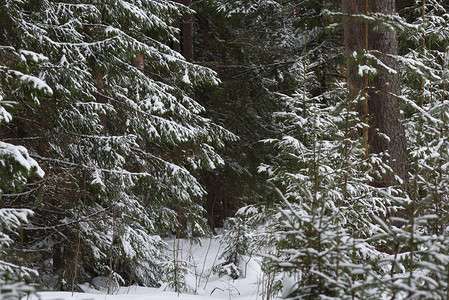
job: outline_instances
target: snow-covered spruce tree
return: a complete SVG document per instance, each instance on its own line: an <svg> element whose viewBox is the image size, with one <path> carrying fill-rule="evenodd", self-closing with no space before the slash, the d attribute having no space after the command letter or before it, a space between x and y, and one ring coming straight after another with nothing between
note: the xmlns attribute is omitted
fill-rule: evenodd
<svg viewBox="0 0 449 300"><path fill-rule="evenodd" d="M446 51L447 43L445 35L445 10L436 2L429 2L419 1L415 7L409 9L414 12L407 18L416 20L413 25L398 16L369 13L365 26L370 23L381 24L377 30L390 30L396 28L405 32L401 37L403 55L386 55L400 62L403 88L401 96L390 90L390 94L401 101L406 115L409 144L412 177L408 195L404 198L392 197L386 191L378 190L403 208L406 213L392 216L384 220L378 217L373 218L379 226L379 232L383 232L377 237L392 246L381 249L387 254L377 262L390 272L371 273L360 287L367 292L362 298L397 298L444 299L447 295L447 248L444 224L440 226L440 220L444 220L438 212L443 210L441 195L446 193L444 173L440 167L444 165L444 143L441 139L445 121L445 89L444 76L447 62ZM359 74L363 75L365 82L365 88L373 89L373 80L382 70L392 66L391 61L388 63L380 56L381 52L366 49L361 56L355 56ZM363 74L363 70L371 70L371 76ZM390 137L383 135L390 144ZM397 72L390 69L391 74ZM368 96L368 101L374 101ZM417 33L410 35L410 31ZM428 8L433 8L427 13Z"/></svg>
<svg viewBox="0 0 449 300"><path fill-rule="evenodd" d="M227 219L225 225L223 233L221 237L220 243L223 249L220 257L224 262L216 266L213 271L220 276L226 275L234 279L247 277L247 268L248 262L262 251L270 247L271 242L267 233L261 225L266 223L266 219L270 214L268 210L260 205L255 204L242 207L236 212L235 216Z"/></svg>
<svg viewBox="0 0 449 300"><path fill-rule="evenodd" d="M0 208L0 299L19 299L25 294L29 294L35 292L35 287L24 282L27 280L31 280L39 274L34 270L23 266L23 261L12 253L10 249L14 243L13 239L18 235L22 225L28 222L28 217L32 215L32 211L26 209Z"/></svg>
<svg viewBox="0 0 449 300"><path fill-rule="evenodd" d="M44 173L25 147L10 143L16 141L5 139L2 133L2 126L12 121L12 112L16 112L24 105L38 104L41 96L47 94L51 95L52 91L44 82L35 76L32 71L33 67L46 60L42 55L5 45L6 36L0 33L0 168L0 299L17 299L23 295L34 292L35 288L23 282L31 279L37 275L36 271L23 266L22 257L15 255L11 249L19 235L22 225L28 222L28 218L34 213L30 210L18 208L5 201L5 197L19 197L24 194L30 193L33 189L32 182L28 182L28 177L43 177ZM20 13L14 9L14 2L10 7L0 6L0 18L4 19L4 14L17 14L14 16L20 18Z"/></svg>
<svg viewBox="0 0 449 300"><path fill-rule="evenodd" d="M394 277L390 290L390 297L413 297L419 299L446 299L448 294L447 277L448 272L447 215L446 199L448 192L446 165L448 160L447 141L444 134L447 130L447 114L446 87L448 59L447 48L449 40L447 8L438 1L417 1L400 13L409 23L403 22L407 28L400 37L401 55L397 57L401 65L402 93L401 99L405 111L409 153L411 181L410 193L411 201L407 208L411 215L407 220L397 220L403 226L403 230L394 233L398 249L393 257Z"/></svg>
<svg viewBox="0 0 449 300"><path fill-rule="evenodd" d="M350 290L351 280L361 282L368 277L349 276L351 270L347 263L360 258L365 262L382 256L372 244L363 243L363 239L378 232L377 228L369 223L371 213L385 216L386 208L382 197L375 197L365 183L370 180L370 164L363 160L364 152L361 148L361 141L355 138L362 123L357 117L356 107L360 106L361 96L349 104L351 121L348 126L338 114L345 115L347 97L344 88L339 86L333 94L323 95L323 91L330 90L335 78L341 79L344 75L340 74L337 62L343 63L342 51L335 41L339 34L329 34L323 26L323 18L320 9L326 8L331 9L334 3L312 1L304 2L289 9L270 0L269 5L277 5L279 12L287 14L286 23L294 19L299 23L286 25L290 29L299 27L295 35L296 47L304 48L307 39L307 60L297 58L301 53L296 49L296 54L284 75L296 77L294 87L300 90L295 97L285 97L287 113L278 114L278 120L283 119L277 126L285 138L267 140L278 147L270 153L282 152L282 155L270 155L271 166L262 166L283 191L288 190L286 198L294 203L299 202L298 206L286 204L279 205L280 212L257 228L267 233L273 233L273 228L278 228L281 233L274 235L281 240L278 244L280 251L274 251L274 256L268 256L276 270L286 269L289 273L304 276L295 280L298 285L285 294L300 296L312 291L316 293L344 295L349 291L361 295L363 291ZM254 235L247 232L236 234L240 230L248 230L247 226L237 226L235 230L228 233L229 259L241 256L250 248L243 237ZM254 20L263 19L258 8L269 3L262 1L258 2L248 1L234 6L234 2L225 4L224 9L233 14L255 15ZM338 213L332 212L332 207L337 207L338 197L331 194L346 195L343 186L347 187L352 194L345 207ZM319 134L314 136L313 123L314 110L320 111L318 119ZM333 249L327 258L319 257L316 246L324 250ZM354 224L357 240L353 243L352 232L346 228L344 224ZM327 272L333 273L333 278L339 278L344 284L328 281ZM373 156L369 158L380 165L376 172L384 166L378 156ZM352 178L354 182L344 184L344 172L354 171L354 174L347 174L346 179ZM344 128L351 128L344 143ZM266 45L260 40L256 40L253 46ZM331 108L329 104L341 103L339 108ZM346 141L349 158L344 159ZM349 217L345 214L354 211L360 213ZM326 272L316 275L317 269L321 268ZM337 248L335 245L335 235L339 236ZM308 261L308 271L303 265L303 261ZM323 159L323 167L315 164ZM305 218L298 220L297 212ZM366 255L365 249L370 249L370 256ZM323 236L316 236L316 232L323 232ZM345 267L334 267L341 262ZM313 197L314 188L320 186ZM314 77L309 75L312 66ZM354 269L360 269L359 265L354 265ZM353 244L357 244L357 249L353 249ZM361 169L351 168L358 165ZM315 248L308 247L310 242ZM237 225L243 219L237 219ZM341 169L346 161L346 168ZM283 253L277 258L276 253ZM328 171L336 169L341 172ZM278 223L284 225L280 229ZM313 99L317 106L313 106ZM319 178L317 182L312 179ZM325 141L319 140L324 137ZM336 125L338 119L340 124Z"/></svg>
<svg viewBox="0 0 449 300"><path fill-rule="evenodd" d="M218 227L222 224L223 220L233 214L243 205L272 203L276 197L271 187L266 184L266 176L262 173L257 173L257 167L263 162L270 162L277 159L276 154L259 142L263 138L278 136L278 129L273 123L272 113L281 110L276 93L290 94L302 84L296 80L298 70L295 63L303 46L302 21L309 20L316 25L320 24L320 29L310 27L309 34L314 36L314 44L323 46L314 53L317 55L338 47L338 36L331 43L323 42L327 33L322 27L320 16L307 19L302 3L282 0L271 1L213 1L193 1L192 7L198 12L195 16L196 44L195 60L216 70L223 83L216 88L204 91L201 99L213 118L237 134L241 138L223 151L223 157L227 163L225 168L203 177L208 187L208 211ZM323 1L313 1L306 9L320 11ZM331 68L322 72L322 78L334 75L330 63ZM328 61L333 58L324 54L320 57ZM334 1L325 1L327 6ZM222 101L213 101L213 99L222 99Z"/></svg>
<svg viewBox="0 0 449 300"><path fill-rule="evenodd" d="M26 246L43 254L36 266L49 266L44 261L51 258L52 264L42 272L53 273L60 281L62 289L69 282L87 279L91 276L102 275L114 280L153 285L161 278L160 266L164 244L158 235L173 232L187 236L204 234L207 230L202 218L201 200L204 190L194 176L197 170L214 168L223 162L213 148L221 146L224 140L234 138L230 133L200 115L204 109L190 97L196 86L218 83L213 71L187 62L167 46L174 38L175 28L171 26L185 9L182 5L168 1L81 1L59 2L43 0L39 1L7 1L14 4L13 12L7 20L5 42L13 47L38 52L49 59L34 72L53 89L53 95L42 101L39 109L26 109L20 122L12 123L6 128L5 135L14 136L29 140L27 146L38 152L37 159L47 174L44 186L35 194L19 198L23 207L37 206L34 222L25 228Z"/></svg>
<svg viewBox="0 0 449 300"><path fill-rule="evenodd" d="M0 53L1 57L0 64L0 180L0 197L4 194L21 192L27 182L27 178L35 174L42 177L44 173L35 160L30 157L27 149L22 146L14 145L20 139L8 139L3 133L3 127L8 125L11 121L14 114L20 115L25 106L34 106L39 104L39 100L45 95L52 95L52 90L47 84L37 77L34 71L37 66L48 60L45 56L31 51L8 45L8 37L3 30L0 35ZM18 3L14 1L0 5L0 18L2 18L2 25L8 28L7 19L12 18L21 19L23 16L17 8ZM3 203L0 208L4 207Z"/></svg>
<svg viewBox="0 0 449 300"><path fill-rule="evenodd" d="M319 97L312 97L307 88L314 85L313 65L306 61L303 70L304 89L292 97L285 96L286 106L284 112L277 114L286 131L281 138L266 141L275 145L281 154L285 163L275 166L262 166L261 170L268 171L272 182L278 186L282 201L279 205L273 224L278 224L274 235L278 242L279 255L266 256L269 262L293 280L293 284L285 285L283 295L298 298L334 297L340 299L350 298L367 299L377 292L369 291L368 279L377 272L385 273L386 269L379 268L376 264L380 258L385 257L380 249L383 243L377 239L368 240L382 231L370 222L373 215L385 216L387 212L387 203L384 198L376 194L374 189L367 184L375 175L377 168L384 167L377 155L366 157L363 139L357 137L363 126L356 109L363 100L361 96L351 101L348 99L345 84L337 81L333 89Z"/></svg>
<svg viewBox="0 0 449 300"><path fill-rule="evenodd" d="M389 254L395 251L394 244L398 234L389 234L393 228L400 232L391 221L384 222L390 212L408 205L407 199L398 198L398 191L392 187L376 188L369 184L383 181L386 176L395 177L392 168L386 164L388 152L370 153L368 143L363 133L368 131L367 117L361 110L366 102L367 93L362 89L357 94L347 92L348 87L341 82L344 75L336 80L328 79L326 86L318 93L316 88L322 82L317 80L321 61L313 58L313 47L308 48L307 43L303 57L298 64L301 70L298 80L304 84L294 97L285 97L286 103L285 112L278 114L282 122L280 127L285 129L281 138L267 140L277 146L283 157L282 164L262 167L270 174L273 182L279 187L284 203L280 205L276 223L281 224L277 234L280 250L278 256L268 256L268 260L279 269L286 271L294 278L293 285L284 285L284 295L299 298L333 297L337 298L380 299L391 286L384 285L391 281L390 272L392 265ZM358 65L356 76L372 80L380 61L373 55L360 48L359 55L350 56L348 64L351 68ZM374 130L370 133L385 139L389 138ZM326 15L338 16L327 9Z"/></svg>
<svg viewBox="0 0 449 300"><path fill-rule="evenodd" d="M448 159L447 154L447 142L444 135L447 130L447 106L446 99L448 58L449 32L447 28L449 20L447 9L436 1L421 1L414 6L406 9L404 13L415 13L412 24L417 34L409 35L404 35L404 53L400 59L403 82L403 100L405 104L405 110L408 118L407 125L411 157L413 180L415 191L417 198L429 198L426 207L433 207L433 213L439 216L438 225L433 224L435 233L444 233L446 225L442 221L445 215L444 200L448 192L444 166Z"/></svg>
<svg viewBox="0 0 449 300"><path fill-rule="evenodd" d="M380 296L386 298L447 299L447 283L448 265L447 234L445 222L446 211L444 198L447 193L444 164L447 159L445 148L446 142L442 133L446 130L445 77L447 66L447 18L445 8L436 1L417 1L414 6L406 7L403 20L398 16L391 17L380 15L374 17L383 19L385 23L398 29L400 35L401 54L394 57L399 61L402 83L402 96L395 95L401 102L406 120L411 178L409 195L402 204L407 213L406 217L392 217L384 223L381 219L377 220L384 233L382 239L394 245L388 252L389 255L379 262L390 268L390 273L375 277L373 282L378 288Z"/></svg>

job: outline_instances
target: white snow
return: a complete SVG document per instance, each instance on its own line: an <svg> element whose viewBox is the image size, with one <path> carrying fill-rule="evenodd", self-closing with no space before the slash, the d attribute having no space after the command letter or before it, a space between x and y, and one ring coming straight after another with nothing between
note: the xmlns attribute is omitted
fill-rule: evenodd
<svg viewBox="0 0 449 300"><path fill-rule="evenodd" d="M24 74L16 70L10 70L10 74L11 73L20 78L23 82L28 84L32 84L33 88L35 89L44 91L46 94L51 96L53 94L53 90L41 79L31 75Z"/></svg>
<svg viewBox="0 0 449 300"><path fill-rule="evenodd" d="M34 62L47 61L50 59L44 55L40 53L32 52L34 51L24 50L23 49L19 51L20 54L26 57L28 57Z"/></svg>
<svg viewBox="0 0 449 300"><path fill-rule="evenodd" d="M0 104L0 123L4 122L7 123L11 121L12 117L10 113ZM1 102L1 98L0 100Z"/></svg>
<svg viewBox="0 0 449 300"><path fill-rule="evenodd" d="M191 84L191 83L187 69L185 71L184 77L183 75L182 81L187 84Z"/></svg>
<svg viewBox="0 0 449 300"><path fill-rule="evenodd" d="M184 294L180 294L178 298L178 293L172 292L166 292L161 289L132 286L130 287L122 287L118 292L113 295L107 295L103 292L92 289L88 289L87 293L76 293L72 296L71 292L43 292L38 294L42 300L109 300L125 300L129 299L138 300L146 300L150 299L167 300L173 299L190 300L213 299L213 297ZM38 297L32 296L29 300L38 300Z"/></svg>
<svg viewBox="0 0 449 300"><path fill-rule="evenodd" d="M262 288L264 279L259 262L261 258L255 257L245 257L245 263L242 268L244 274L243 278L235 280L228 276L224 276L220 277L212 271L213 267L225 261L220 258L220 254L223 250L218 237L209 238L201 239L200 243L188 241L182 239L176 241L176 245L172 239L166 241L169 246L178 248L177 242L179 241L180 245L180 253L178 253L178 258L189 262L191 267L191 273L186 275L186 283L192 291L189 293L178 293L167 290L165 284L158 288L141 287L137 286L121 287L112 294L107 295L107 289L99 290L92 288L88 283L79 285L86 293L76 293L72 296L72 292L39 292L38 294L42 300L56 300L54 299L69 300L123 300L127 299L138 300L150 299L167 300L174 299L187 300L220 299L253 300L262 299ZM31 296L29 300L37 300L37 296ZM172 249L170 249L171 255L173 255Z"/></svg>
<svg viewBox="0 0 449 300"><path fill-rule="evenodd" d="M359 68L358 73L360 77L362 77L366 74L367 75L373 75L377 74L377 69L373 67L366 65L360 65Z"/></svg>
<svg viewBox="0 0 449 300"><path fill-rule="evenodd" d="M36 170L36 174L41 177L45 175L44 171L40 168L38 164L34 159L29 156L27 149L22 146L18 146L6 143L0 141L0 157L11 157L27 170L29 171L33 168L37 169ZM5 162L0 158L0 164L5 164Z"/></svg>

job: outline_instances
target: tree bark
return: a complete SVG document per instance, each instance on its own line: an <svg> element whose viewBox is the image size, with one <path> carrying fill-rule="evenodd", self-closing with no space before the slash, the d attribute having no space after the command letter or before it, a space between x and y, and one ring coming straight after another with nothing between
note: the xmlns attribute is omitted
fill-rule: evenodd
<svg viewBox="0 0 449 300"><path fill-rule="evenodd" d="M175 35L176 41L173 41L172 48L174 50L180 53L181 53L181 48L180 44L181 40L181 36L179 32L178 31ZM180 21L179 19L175 22L174 26L175 28L180 29ZM180 0L175 0L175 2L179 3L182 1Z"/></svg>
<svg viewBox="0 0 449 300"><path fill-rule="evenodd" d="M139 70L143 72L144 70L145 64L144 57L142 53L137 53L135 58L132 61L132 65L136 67Z"/></svg>
<svg viewBox="0 0 449 300"><path fill-rule="evenodd" d="M183 25L182 31L183 45L182 49L182 53L185 58L188 62L193 62L193 15L191 14L185 14L182 19L182 27ZM191 6L192 0L183 0L183 4L187 6Z"/></svg>
<svg viewBox="0 0 449 300"><path fill-rule="evenodd" d="M346 55L349 59L355 51L359 52L365 49L373 54L386 65L397 72L393 74L377 65L377 74L371 79L359 76L357 64L349 64L348 78L350 97L356 97L361 91L365 93L367 98L367 118L369 126L367 137L368 148L370 153L381 153L387 151L390 156L383 159L403 181L403 186L407 191L409 175L408 170L405 131L401 121L400 111L396 96L400 94L400 83L397 60L391 56L398 54L398 43L396 32L388 31L377 23L368 23L354 16L354 14L379 13L390 15L395 13L395 0L342 0L342 8L345 16L343 20L344 28L344 40L346 48ZM382 178L373 183L378 186L389 186L398 184L392 174L385 174ZM384 138L379 133L385 134L389 139Z"/></svg>

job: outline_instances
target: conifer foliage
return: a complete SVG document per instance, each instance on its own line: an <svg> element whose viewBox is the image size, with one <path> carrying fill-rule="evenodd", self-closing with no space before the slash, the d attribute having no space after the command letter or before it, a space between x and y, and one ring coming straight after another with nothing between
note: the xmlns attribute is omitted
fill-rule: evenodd
<svg viewBox="0 0 449 300"><path fill-rule="evenodd" d="M47 60L45 56L9 45L3 43L5 37L2 31L0 50L0 176L0 298L6 298L11 299L16 298L25 293L33 292L34 288L24 283L24 280L32 279L37 273L35 270L22 266L23 262L19 258L15 258L11 249L15 243L14 239L19 235L22 225L28 222L28 218L32 215L32 210L16 208L6 208L4 201L5 195L16 197L29 191L25 187L29 178L33 176L38 177L44 177L44 172L25 147L15 144L13 140L2 140L2 127L11 122L14 114L22 105L38 105L40 98L44 95L51 95L53 90L31 71L35 66ZM17 3L10 3L11 11L2 6L0 12L0 17L4 23L9 18L21 18L21 13L15 10Z"/></svg>
<svg viewBox="0 0 449 300"><path fill-rule="evenodd" d="M345 25L350 27L351 32L365 37L347 55L347 62L339 69L350 73L348 84L344 73L337 78L319 76L328 69L331 62L344 62L338 58L341 53L336 48L327 55L335 60L315 58L317 33L323 29L318 26L309 32L305 26L302 57L298 58L297 80L301 83L294 96L282 95L283 110L275 114L281 128L279 137L264 140L277 151L279 159L271 163L262 164L260 168L278 188L280 202L258 229L266 231L278 251L262 255L275 271L292 280L284 280L283 296L296 299L445 299L447 295L447 237L445 221L446 197L446 119L446 77L447 61L446 8L437 1L417 1L414 6L408 4L400 16L389 11L376 11L381 2L367 2L365 11L365 1L348 1L353 5L357 2L359 10L351 12L325 8L320 14L332 17L345 16ZM402 95L398 84L386 92L397 114L401 107L407 130L407 140L411 155L409 164L402 158L395 160L395 137L403 141L403 136L394 136L381 128L399 125L397 116L392 123L382 109L375 109L377 93L384 93L387 85L377 86L384 76L394 76L396 81L401 78ZM370 48L382 43L381 34L390 36L394 29L398 31L400 53L389 52L388 47ZM315 12L307 10L311 15L303 17L310 29ZM380 152L374 142L379 139L385 147ZM402 172L410 166L411 179ZM383 119L384 124L373 122L374 118ZM338 29L330 24L327 29ZM303 1L306 8L309 1Z"/></svg>
<svg viewBox="0 0 449 300"><path fill-rule="evenodd" d="M351 73L347 95L341 91L342 83L335 85L322 95L310 97L316 71L305 53L303 74L304 88L293 97L286 97L288 105L279 115L284 121L285 132L281 138L266 140L277 147L287 163L274 166L262 166L260 170L267 171L280 190L281 200L276 224L281 224L275 234L278 240L279 254L267 256L269 262L295 279L293 286L284 286L285 295L297 299L407 299L447 299L447 229L445 223L447 195L445 175L447 159L445 134L446 108L447 36L446 32L447 16L446 8L437 1L417 1L414 6L407 6L401 16L369 12L370 4L366 11L350 16L366 27L366 47L383 41L376 40L381 31L398 29L401 53L395 54L364 48L362 43L348 58L348 69ZM397 185L389 184L380 188L379 182L386 182L383 178L396 175L393 170L402 170L405 165L395 168L388 150L380 152L372 151L368 136L383 139L387 146L393 140L369 121L376 114L382 114L381 110L363 109L365 103L376 101L370 94L386 86L376 87L377 78L387 68L391 74L401 73L402 96L396 88L388 92L403 109L410 152L411 182L399 180ZM379 24L374 35L370 35L373 24ZM368 126L369 122L369 136L363 134ZM352 27L354 34L361 32ZM395 67L399 62L400 70Z"/></svg>
<svg viewBox="0 0 449 300"><path fill-rule="evenodd" d="M285 110L276 114L284 126L285 131L281 138L265 140L275 146L283 157L283 163L276 165L262 165L259 170L270 173L270 181L279 187L278 193L281 199L271 224L277 229L272 231L273 237L277 242L278 254L266 256L267 261L276 269L285 272L284 276L295 278L293 286L284 286L283 296L314 299L319 297L368 299L371 295L358 287L367 285L365 281L372 273L385 271L376 267L376 262L386 256L375 247L383 243L375 239L368 242L367 238L380 234L380 230L372 225L372 215L386 216L388 200L367 183L376 175L375 168L380 166L386 168L376 154L365 158L363 140L356 136L363 125L356 110L361 99L349 100L346 83L335 82L332 91L313 97L308 91L307 86L313 86L315 65L308 62L306 55L302 64L303 74L300 78L304 83L304 89L299 91L292 97L284 96Z"/></svg>
<svg viewBox="0 0 449 300"><path fill-rule="evenodd" d="M233 138L232 134L202 116L204 108L191 97L196 86L219 83L214 72L185 61L182 56L166 46L175 39L174 23L187 9L181 5L170 1L35 1L6 0L1 2L2 26L1 39L2 63L2 120L9 121L10 116L3 108L14 101L20 102L19 119L3 126L3 137L16 140L32 150L32 155L46 172L45 180L31 193L13 204L35 209L35 218L25 227L26 247L40 252L42 261L52 258L53 265L42 273L54 273L61 287L85 277L95 275L107 276L109 280L154 285L160 278L164 244L158 235L172 232L186 236L206 234L207 230L202 219L201 199L206 192L194 176L197 170L214 168L224 163L214 148L223 146L223 141ZM23 149L10 147L15 153L16 164L27 172L38 166ZM31 107L27 101L37 101L37 96L41 96L40 107ZM16 172L10 184L24 179ZM8 207L9 195L3 195L4 205ZM21 82L11 85L13 79Z"/></svg>
<svg viewBox="0 0 449 300"><path fill-rule="evenodd" d="M260 256L264 278L262 297L280 296L296 299L447 299L449 295L449 165L448 128L449 5L437 0L395 1L389 0L299 1L273 0L189 1L149 0L0 0L0 298L18 298L21 294L34 292L33 275L49 288L77 290L77 284L101 275L111 293L118 284L158 285L165 280L166 287L177 292L192 291L186 281L193 265L182 259L180 239L209 235L216 225L227 225L222 234L222 262L210 270L210 276L246 277L249 259ZM180 31L180 21L194 21L195 59L219 72L196 64L171 48L190 47L190 23ZM172 259L168 259L164 237L174 238ZM240 136L236 136L218 124L228 127Z"/></svg>
<svg viewBox="0 0 449 300"><path fill-rule="evenodd" d="M241 205L273 202L276 197L271 187L266 184L266 174L256 172L261 163L270 163L278 159L276 153L269 150L259 141L271 137L275 137L283 130L273 118L273 113L283 109L282 103L278 99L278 93L291 94L303 84L298 78L301 71L298 67L297 61L304 43L304 35L308 36L310 50L314 49L310 56L321 62L335 60L335 55L330 49L341 49L338 35L331 37L322 25L323 17L320 13L321 9L335 7L335 1L303 1L297 2L285 0L217 1L193 1L192 8L196 10L195 33L196 60L216 70L223 82L217 88L205 91L206 96L201 98L208 108L212 118L238 135L240 139L224 149L225 168L205 177L208 188L208 211L219 226L225 217L237 211ZM330 64L319 71L313 93L317 93L324 88L326 76L335 76L336 66ZM310 26L305 29L306 21Z"/></svg>

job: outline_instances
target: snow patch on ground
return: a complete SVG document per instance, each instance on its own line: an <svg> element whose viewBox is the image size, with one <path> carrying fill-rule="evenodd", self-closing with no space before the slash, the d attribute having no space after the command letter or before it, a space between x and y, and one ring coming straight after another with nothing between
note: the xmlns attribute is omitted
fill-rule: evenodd
<svg viewBox="0 0 449 300"><path fill-rule="evenodd" d="M107 296L107 289L97 290L93 288L87 283L80 286L86 293L76 293L72 296L72 292L42 292L38 293L41 300L64 300L68 299L73 300L122 300L129 299L136 300L153 299L168 300L172 299L189 300L216 299L257 300L263 299L262 294L262 288L264 279L260 264L260 258L256 257L246 257L242 266L243 273L243 277L235 280L228 276L220 276L212 271L214 267L224 262L220 257L223 247L220 243L219 237L201 239L198 243L181 239L176 241L168 240L167 244L178 249L178 259L189 262L190 266L190 273L186 275L186 282L192 291L191 294L180 294L166 290L166 285L163 285L159 288L153 288L133 286L127 287L122 287ZM37 296L32 296L29 300L37 300ZM172 248L171 255L174 255Z"/></svg>
<svg viewBox="0 0 449 300"><path fill-rule="evenodd" d="M45 300L117 300L125 300L129 299L138 300L146 300L150 299L165 300L175 299L184 300L192 300L213 299L213 297L184 294L179 294L179 298L177 293L164 291L160 289L131 286L132 287L122 287L119 291L112 295L107 295L103 292L89 289L84 293L76 293L72 296L71 292L43 292L39 293L40 299ZM38 300L37 296L31 296L30 300Z"/></svg>

